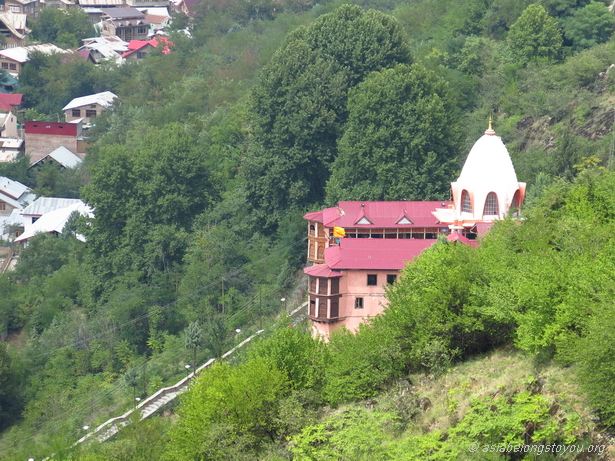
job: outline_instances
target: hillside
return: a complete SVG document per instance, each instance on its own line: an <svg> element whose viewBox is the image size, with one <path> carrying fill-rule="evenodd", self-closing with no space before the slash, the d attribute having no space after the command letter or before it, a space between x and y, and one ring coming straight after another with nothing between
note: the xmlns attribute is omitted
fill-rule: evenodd
<svg viewBox="0 0 615 461"><path fill-rule="evenodd" d="M23 182L37 192L53 196L79 196L96 210L95 220L71 222L69 230L86 235L87 244L70 237L37 236L22 252L15 270L0 277L0 459L38 459L55 452L57 459L109 460L260 459L331 459L328 424L342 424L349 408L349 438L361 442L352 418L375 424L374 450L384 449L393 460L410 445L419 444L435 456L455 456L446 440L491 440L469 432L476 420L485 417L512 439L520 437L518 420L541 426L532 442L603 441L615 424L612 354L613 244L614 91L615 18L605 2L578 0L438 0L335 2L230 0L221 2L202 1L193 18L176 17L170 38L174 45L171 54L153 53L138 63L117 67L42 56L20 80L29 114L54 120L67 100L93 91L112 90L122 102L99 118L84 165L75 171L33 173L24 161L0 164L0 174ZM117 440L72 451L70 445L89 428L134 406L134 401L180 379L189 367L220 354L262 327L274 327L278 315L303 300L306 225L302 213L343 200L442 200L490 115L512 158L518 179L529 184L523 223L501 222L475 252L453 245L437 245L403 271L405 275L389 294L391 309L355 336L340 334L327 345L312 341L303 329L277 325L274 333L228 365L213 366L168 414L128 428ZM519 368L499 375L495 359ZM407 405L404 424L391 413ZM545 424L545 411L556 414L556 425ZM490 398L496 407L493 422L485 405ZM398 387L411 401L395 397Z"/></svg>

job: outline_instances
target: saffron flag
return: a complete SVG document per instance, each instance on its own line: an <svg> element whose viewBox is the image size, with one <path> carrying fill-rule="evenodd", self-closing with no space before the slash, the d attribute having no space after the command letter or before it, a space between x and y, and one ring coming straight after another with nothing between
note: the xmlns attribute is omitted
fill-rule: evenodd
<svg viewBox="0 0 615 461"><path fill-rule="evenodd" d="M336 238L344 238L346 235L345 230L344 228L335 226L333 229L333 236Z"/></svg>

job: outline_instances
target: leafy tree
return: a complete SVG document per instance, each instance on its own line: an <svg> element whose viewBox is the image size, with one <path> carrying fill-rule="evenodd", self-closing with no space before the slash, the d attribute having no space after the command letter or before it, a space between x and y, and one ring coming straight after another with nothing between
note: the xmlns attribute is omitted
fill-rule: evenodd
<svg viewBox="0 0 615 461"><path fill-rule="evenodd" d="M91 183L83 189L85 200L96 209L96 216L89 228L89 244L100 263L95 268L101 274L121 274L131 269L137 270L146 277L151 276L158 271L167 271L182 260L186 245L187 232L196 216L208 207L216 193L206 164L207 160L196 144L196 133L192 127L175 124L170 124L162 128L139 131L131 140L132 146L108 145L103 148L91 170Z"/></svg>
<svg viewBox="0 0 615 461"><path fill-rule="evenodd" d="M525 63L533 59L544 58L550 60L558 58L560 54L562 42L562 36L556 20L550 16L542 5L537 4L533 4L528 6L517 20L511 27L507 37L507 41L511 50L518 62Z"/></svg>
<svg viewBox="0 0 615 461"><path fill-rule="evenodd" d="M53 43L61 47L71 48L75 48L80 45L80 41L84 38L95 36L95 31L87 14L79 8L62 9L56 8L44 8L32 24L32 36L37 40L44 43Z"/></svg>
<svg viewBox="0 0 615 461"><path fill-rule="evenodd" d="M14 366L7 350L7 345L4 341L0 341L0 429L3 429L18 417L21 401L15 377L15 373Z"/></svg>
<svg viewBox="0 0 615 461"><path fill-rule="evenodd" d="M194 373L196 369L196 356L199 348L202 347L203 339L203 332L198 322L194 321L196 322L191 322L185 330L185 347L191 352L192 356L192 372Z"/></svg>
<svg viewBox="0 0 615 461"><path fill-rule="evenodd" d="M286 392L287 384L285 375L272 364L262 359L253 359L235 367L221 363L214 366L198 378L191 390L182 401L178 411L180 418L178 422L171 430L171 442L167 449L167 458L176 460L199 459L209 459L216 460L227 459L228 453L224 449L224 445L243 444L248 449L257 449L267 440L275 436L275 418L280 397Z"/></svg>
<svg viewBox="0 0 615 461"><path fill-rule="evenodd" d="M456 158L456 140L454 112L448 101L444 82L433 73L418 65L410 66L400 65L371 75L351 92L348 104L348 119L346 130L339 143L339 155L333 164L331 177L327 185L327 197L329 204L344 199L364 200L403 199L410 200L431 199L443 197L452 177Z"/></svg>
<svg viewBox="0 0 615 461"><path fill-rule="evenodd" d="M255 208L257 217L266 225L273 225L281 219L284 210L305 206L322 199L326 180L336 152L336 144L346 119L346 102L349 89L364 79L369 72L409 61L408 49L400 27L393 18L375 11L365 11L355 6L342 6L332 13L324 15L308 27L300 28L290 35L283 46L264 69L252 94L250 121L255 132L243 170L249 203Z"/></svg>
<svg viewBox="0 0 615 461"><path fill-rule="evenodd" d="M575 10L571 16L564 21L564 33L566 41L572 44L573 48L577 50L591 47L596 44L604 42L608 40L615 29L615 17L611 11L602 3L597 1L593 1L582 8Z"/></svg>

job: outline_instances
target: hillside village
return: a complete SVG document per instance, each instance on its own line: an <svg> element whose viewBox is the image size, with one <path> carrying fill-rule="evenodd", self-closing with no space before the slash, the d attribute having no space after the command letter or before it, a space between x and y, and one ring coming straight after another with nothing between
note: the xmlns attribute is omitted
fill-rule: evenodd
<svg viewBox="0 0 615 461"><path fill-rule="evenodd" d="M5 85L0 93L0 162L17 162L26 157L30 168L34 171L45 166L61 170L78 168L86 157L90 129L96 125L96 118L118 101L114 92L106 91L76 97L57 110L63 113L63 120L54 121L30 119L24 109L24 94L19 92L19 76L27 66L32 54L74 56L96 65L111 64L119 67L126 62L141 60L159 46L163 55L170 53L172 47L167 30L172 13L189 15L193 3L156 1L136 2L68 2L48 3L36 1L29 2L6 2L0 15L0 30L2 37L0 48L0 67ZM38 197L26 186L13 178L0 177L0 235L3 240L11 242L25 242L36 233L61 233L77 200L79 210L87 214L92 212L82 201L70 198L54 197ZM82 38L80 46L72 49L59 47L51 43L37 43L28 25L40 17L45 8L52 8L61 14L69 9L81 11L93 27L98 36ZM37 210L35 214L30 213L33 207ZM39 218L44 218L35 226Z"/></svg>
<svg viewBox="0 0 615 461"><path fill-rule="evenodd" d="M0 8L0 460L117 461L452 460L615 459L615 194L615 2L608 0L5 0Z"/></svg>

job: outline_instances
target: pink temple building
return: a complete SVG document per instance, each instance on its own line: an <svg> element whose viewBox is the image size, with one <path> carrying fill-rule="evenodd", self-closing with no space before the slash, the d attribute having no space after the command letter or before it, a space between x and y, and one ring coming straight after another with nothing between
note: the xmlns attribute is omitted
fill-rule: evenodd
<svg viewBox="0 0 615 461"><path fill-rule="evenodd" d="M485 233L494 221L511 215L518 216L525 194L525 183L518 182L510 156L500 137L496 136L490 122L489 127L472 148L457 181L451 183L452 201L340 201L337 206L309 213L304 216L308 223L308 262L313 264L303 269L308 278L308 313L314 335L326 339L337 329L344 328L354 332L364 321L381 313L386 307L386 287L395 282L401 269L409 262L436 242L439 236L445 236L448 240L471 245L477 245L476 238ZM346 236L340 240L333 237L334 227L344 228Z"/></svg>

